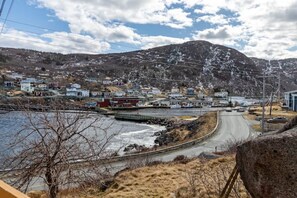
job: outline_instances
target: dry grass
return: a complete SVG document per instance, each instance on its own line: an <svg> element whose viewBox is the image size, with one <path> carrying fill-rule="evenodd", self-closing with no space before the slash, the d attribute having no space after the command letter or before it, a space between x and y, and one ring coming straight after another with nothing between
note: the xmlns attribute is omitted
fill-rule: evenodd
<svg viewBox="0 0 297 198"><path fill-rule="evenodd" d="M75 189L60 193L59 197L64 198L95 198L99 197L110 198L143 198L147 197L166 198L174 197L177 198L217 198L222 190L235 165L235 155L229 155L217 159L209 160L197 159L189 160L189 162L183 160L138 168L131 170L124 171L116 175L113 185L108 188L105 192L101 192L95 187ZM245 198L249 197L244 186L240 178L238 178L231 193L230 198Z"/></svg>
<svg viewBox="0 0 297 198"><path fill-rule="evenodd" d="M243 116L246 120L255 120L257 116L257 115L245 113Z"/></svg>
<svg viewBox="0 0 297 198"><path fill-rule="evenodd" d="M179 116L177 117L181 120L186 120L190 121L198 119L197 116Z"/></svg>
<svg viewBox="0 0 297 198"><path fill-rule="evenodd" d="M291 111L282 110L281 106L275 105L273 106L272 107L272 117L282 116L290 119L296 116L297 116L297 112ZM252 109L256 111L254 113L257 115L262 115L262 107L255 107ZM270 108L271 107L267 106L265 108L265 117L269 117L270 112Z"/></svg>
<svg viewBox="0 0 297 198"><path fill-rule="evenodd" d="M256 124L252 125L253 130L255 130L257 132L262 132L262 128L261 124Z"/></svg>
<svg viewBox="0 0 297 198"><path fill-rule="evenodd" d="M184 163L174 162L147 167L138 168L134 170L125 171L117 175L115 179L115 183L104 193L99 193L94 189L76 194L77 197L92 198L98 197L115 198L119 197L124 198L154 197L159 198L175 197L179 198L194 197L205 198L203 197L212 198L217 198L225 184L235 164L234 155L208 161L197 159L191 161L185 164ZM240 179L238 179L230 197L248 197L245 189Z"/></svg>
<svg viewBox="0 0 297 198"><path fill-rule="evenodd" d="M202 115L202 120L204 123L199 129L198 133L196 134L195 138L199 138L206 135L212 131L215 127L217 123L217 113L215 112L210 112L208 113L203 116Z"/></svg>
<svg viewBox="0 0 297 198"><path fill-rule="evenodd" d="M187 129L187 127L185 126L174 129L173 130L168 133L170 133L176 138L178 143L182 143L187 141L199 138L204 136L211 132L215 127L217 122L217 113L215 112L210 112L206 114L193 121L194 122L202 123L201 124L195 131ZM193 134L195 135L190 135Z"/></svg>

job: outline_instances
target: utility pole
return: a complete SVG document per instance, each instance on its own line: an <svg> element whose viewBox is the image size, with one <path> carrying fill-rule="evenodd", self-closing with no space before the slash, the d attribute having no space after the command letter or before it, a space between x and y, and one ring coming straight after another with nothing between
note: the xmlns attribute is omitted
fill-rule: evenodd
<svg viewBox="0 0 297 198"><path fill-rule="evenodd" d="M278 76L278 101L280 104L281 98L281 89L280 91L281 87L281 76L279 71Z"/></svg>
<svg viewBox="0 0 297 198"><path fill-rule="evenodd" d="M263 96L262 101L262 125L261 123L262 127L262 134L265 130L265 105L266 89L266 78L272 77L276 77L274 76L266 76L265 72L264 71L263 76L259 76L257 77L263 78L263 88L262 92L263 94L262 98Z"/></svg>
<svg viewBox="0 0 297 198"><path fill-rule="evenodd" d="M263 134L265 130L264 126L265 128L265 119L264 121L265 117L265 88L266 78L265 73L264 71L263 78L263 92L262 107L262 132Z"/></svg>

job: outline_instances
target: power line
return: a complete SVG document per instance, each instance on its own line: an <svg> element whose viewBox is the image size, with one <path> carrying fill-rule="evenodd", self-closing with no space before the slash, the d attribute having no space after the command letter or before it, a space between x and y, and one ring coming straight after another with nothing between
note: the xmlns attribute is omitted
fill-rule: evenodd
<svg viewBox="0 0 297 198"><path fill-rule="evenodd" d="M2 14L3 10L6 0L3 0L1 5L0 12L0 17Z"/></svg>
<svg viewBox="0 0 297 198"><path fill-rule="evenodd" d="M11 12L14 1L15 0L12 0L9 8L6 16L1 30L0 35L1 35L3 31L8 18L10 13Z"/></svg>

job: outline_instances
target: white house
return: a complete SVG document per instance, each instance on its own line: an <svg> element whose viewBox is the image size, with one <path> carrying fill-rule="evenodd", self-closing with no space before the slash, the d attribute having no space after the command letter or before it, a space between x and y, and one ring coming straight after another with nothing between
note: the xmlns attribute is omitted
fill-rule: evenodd
<svg viewBox="0 0 297 198"><path fill-rule="evenodd" d="M226 91L219 91L221 92L216 92L214 93L214 97L221 98L227 98L228 96L228 92Z"/></svg>
<svg viewBox="0 0 297 198"><path fill-rule="evenodd" d="M126 95L127 94L123 91L116 91L114 94L114 96L118 97L122 97Z"/></svg>
<svg viewBox="0 0 297 198"><path fill-rule="evenodd" d="M48 85L44 83L40 83L42 84L38 84L37 87L39 90L43 90L44 91L48 90Z"/></svg>
<svg viewBox="0 0 297 198"><path fill-rule="evenodd" d="M90 91L88 90L79 89L75 88L66 88L66 96L77 97L89 97L90 93Z"/></svg>
<svg viewBox="0 0 297 198"><path fill-rule="evenodd" d="M29 78L25 80L22 80L20 83L21 87L21 91L23 91L31 93L34 91L35 87L34 82L35 84L36 80L37 79Z"/></svg>
<svg viewBox="0 0 297 198"><path fill-rule="evenodd" d="M110 77L106 77L102 82L103 85L111 85L112 83L112 81Z"/></svg>
<svg viewBox="0 0 297 198"><path fill-rule="evenodd" d="M157 88L153 87L151 90L152 95L160 95L161 93L161 91Z"/></svg>
<svg viewBox="0 0 297 198"><path fill-rule="evenodd" d="M80 89L81 87L81 85L76 83L72 84L69 86L72 88Z"/></svg>
<svg viewBox="0 0 297 198"><path fill-rule="evenodd" d="M297 111L297 90L293 91L285 92L285 103L284 107L286 107L291 110L296 111Z"/></svg>
<svg viewBox="0 0 297 198"><path fill-rule="evenodd" d="M184 96L180 93L170 93L169 96L171 98L181 98Z"/></svg>
<svg viewBox="0 0 297 198"><path fill-rule="evenodd" d="M177 88L172 88L171 91L171 93L179 93L179 89Z"/></svg>

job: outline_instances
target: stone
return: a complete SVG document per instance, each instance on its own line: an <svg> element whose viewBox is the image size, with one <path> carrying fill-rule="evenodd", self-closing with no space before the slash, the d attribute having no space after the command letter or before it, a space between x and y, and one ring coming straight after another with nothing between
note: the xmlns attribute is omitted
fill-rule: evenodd
<svg viewBox="0 0 297 198"><path fill-rule="evenodd" d="M207 159L215 159L221 157L221 155L218 155L211 152L202 152L198 157L198 158Z"/></svg>
<svg viewBox="0 0 297 198"><path fill-rule="evenodd" d="M253 198L297 198L297 129L296 127L281 133L275 133L264 135L255 139L242 144L238 147L237 152L236 160L240 174L246 188Z"/></svg>

